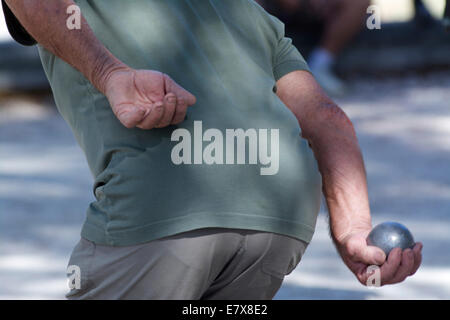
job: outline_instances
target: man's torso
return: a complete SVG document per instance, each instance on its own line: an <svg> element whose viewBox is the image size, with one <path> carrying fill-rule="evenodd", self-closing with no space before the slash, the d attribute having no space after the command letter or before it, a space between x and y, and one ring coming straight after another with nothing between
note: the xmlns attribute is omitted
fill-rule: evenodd
<svg viewBox="0 0 450 320"><path fill-rule="evenodd" d="M320 177L314 157L306 141L300 138L300 129L296 118L275 94L274 55L280 26L256 4L248 0L216 1L109 0L105 1L76 1L96 35L113 54L133 68L158 70L167 74L197 97L197 103L189 109L186 120L181 125L152 130L126 129L115 117L106 99L78 72L40 47L41 58L52 87L59 111L71 127L77 140L85 153L95 181L94 187L95 201L90 204L82 236L99 244L124 245L140 243L177 233L204 227L220 227L250 229L286 234L308 242L312 236L320 200Z"/></svg>

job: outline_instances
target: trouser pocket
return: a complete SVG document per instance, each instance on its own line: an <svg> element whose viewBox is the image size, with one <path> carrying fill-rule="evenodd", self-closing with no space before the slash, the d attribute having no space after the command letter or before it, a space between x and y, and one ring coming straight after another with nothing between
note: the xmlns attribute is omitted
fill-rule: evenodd
<svg viewBox="0 0 450 320"><path fill-rule="evenodd" d="M296 268L300 261L308 245L306 242L290 237L277 234L273 234L270 247L262 262L262 271L268 274L282 279Z"/></svg>

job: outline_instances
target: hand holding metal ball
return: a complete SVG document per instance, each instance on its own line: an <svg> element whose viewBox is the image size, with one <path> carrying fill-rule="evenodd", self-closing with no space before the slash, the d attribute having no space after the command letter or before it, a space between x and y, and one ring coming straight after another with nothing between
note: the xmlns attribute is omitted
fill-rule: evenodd
<svg viewBox="0 0 450 320"><path fill-rule="evenodd" d="M387 257L392 249L399 247L403 250L409 248L413 248L415 244L414 239L410 231L406 227L399 223L393 222L384 222L374 227L370 233L367 238L367 244L381 248L385 253Z"/></svg>

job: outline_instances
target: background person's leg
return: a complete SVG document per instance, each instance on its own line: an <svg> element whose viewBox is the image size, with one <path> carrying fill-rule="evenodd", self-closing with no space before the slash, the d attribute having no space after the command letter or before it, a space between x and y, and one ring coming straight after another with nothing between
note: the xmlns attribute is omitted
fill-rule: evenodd
<svg viewBox="0 0 450 320"><path fill-rule="evenodd" d="M429 26L435 22L434 18L433 17L430 13L425 5L422 0L414 0L414 8L415 12L414 19L415 22L422 26Z"/></svg>
<svg viewBox="0 0 450 320"><path fill-rule="evenodd" d="M320 46L334 55L338 54L346 47L353 37L361 31L364 26L364 22L367 16L367 9L370 5L370 0L331 0L327 10L319 8L317 8L318 12L323 11L324 31ZM311 0L313 3L318 0Z"/></svg>
<svg viewBox="0 0 450 320"><path fill-rule="evenodd" d="M332 70L336 57L348 44L354 36L362 30L366 16L366 11L370 4L370 0L330 0L325 2L322 0L308 0L312 9L312 13L318 16L324 23L323 35L318 47L312 51L309 57L308 62L311 69L318 81L328 93L335 96L344 94L346 90L345 85L334 73Z"/></svg>
<svg viewBox="0 0 450 320"><path fill-rule="evenodd" d="M450 30L450 0L446 0L446 4L444 14L443 20L443 24L447 31L449 32Z"/></svg>
<svg viewBox="0 0 450 320"><path fill-rule="evenodd" d="M307 247L307 243L293 238L277 234L271 233L252 231L247 231L242 247L217 277L209 288L202 297L202 299L214 300L221 299L225 300L230 299L242 300L247 299L267 300L273 298L279 289L285 276L291 272L298 264Z"/></svg>

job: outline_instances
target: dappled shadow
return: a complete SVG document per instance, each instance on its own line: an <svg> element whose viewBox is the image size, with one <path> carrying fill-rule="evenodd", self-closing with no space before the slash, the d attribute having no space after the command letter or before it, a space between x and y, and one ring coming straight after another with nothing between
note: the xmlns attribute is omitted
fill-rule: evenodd
<svg viewBox="0 0 450 320"><path fill-rule="evenodd" d="M405 122L412 121L423 126L425 121L433 121L437 119L426 115L435 115L442 120L448 115L448 109L439 101L434 101L431 105L415 106L406 98L408 94L401 90L382 97L371 96L370 91L359 91L358 96L339 102L355 122L367 165L374 222L389 220L402 222L410 228L417 240L424 241L424 266L415 276L401 285L377 290L365 290L346 268L336 253L329 237L325 214L321 213L313 240L296 270L288 276L277 298L282 299L300 298L313 299L424 298L445 298L450 296L450 257L445 249L449 244L448 186L447 161L449 153L442 145L414 143L414 135L445 138L445 127L436 127L424 133L410 133L411 125L400 127L396 133L391 130L374 130L370 123L376 122L380 128L390 128L391 114L394 119L397 113L405 115ZM65 291L65 280L63 272L70 252L78 239L87 204L93 199L91 188L92 179L83 155L67 126L60 117L52 111L35 120L11 120L0 125L0 150L2 157L0 164L0 253L0 277L3 284L0 296L23 297L33 296L62 298ZM30 274L35 281L59 284L40 291L37 286L30 288ZM378 82L372 82L370 90L384 87ZM437 92L445 91L445 82L442 87L436 85ZM402 87L402 80L397 80L398 89ZM420 118L413 117L419 111ZM392 107L387 107L389 100Z"/></svg>

